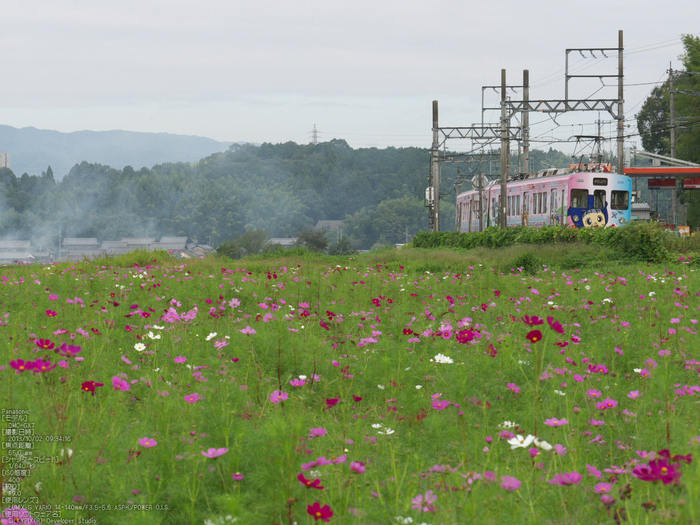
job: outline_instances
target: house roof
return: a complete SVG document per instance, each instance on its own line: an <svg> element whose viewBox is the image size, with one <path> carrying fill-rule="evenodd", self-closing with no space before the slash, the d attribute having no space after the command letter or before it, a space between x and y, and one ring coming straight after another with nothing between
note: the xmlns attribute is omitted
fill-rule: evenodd
<svg viewBox="0 0 700 525"><path fill-rule="evenodd" d="M648 203L644 202L642 203L632 203L632 211L651 211L650 205Z"/></svg>
<svg viewBox="0 0 700 525"><path fill-rule="evenodd" d="M270 241L271 244L279 244L283 246L292 246L297 239L298 238L271 238Z"/></svg>
<svg viewBox="0 0 700 525"><path fill-rule="evenodd" d="M20 240L4 240L0 242L0 249L4 249L26 250L30 248L30 241Z"/></svg>
<svg viewBox="0 0 700 525"><path fill-rule="evenodd" d="M127 242L125 241L103 241L102 245L102 249L121 248L126 248L127 246Z"/></svg>
<svg viewBox="0 0 700 525"><path fill-rule="evenodd" d="M149 245L155 243L155 238L122 238L122 242L126 242L129 245Z"/></svg>
<svg viewBox="0 0 700 525"><path fill-rule="evenodd" d="M81 246L86 245L84 246L99 245L97 238L64 238L62 242L62 246Z"/></svg>
<svg viewBox="0 0 700 525"><path fill-rule="evenodd" d="M169 243L186 244L188 238L186 237L162 237L160 240L160 244Z"/></svg>

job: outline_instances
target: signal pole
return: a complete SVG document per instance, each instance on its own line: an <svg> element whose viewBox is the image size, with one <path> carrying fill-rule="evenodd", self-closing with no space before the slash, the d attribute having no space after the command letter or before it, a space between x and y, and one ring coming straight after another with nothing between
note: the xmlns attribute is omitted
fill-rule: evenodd
<svg viewBox="0 0 700 525"><path fill-rule="evenodd" d="M439 138L438 101L434 99L432 108L433 118L433 140L431 152L431 179L428 191L429 209L429 224L431 232L440 232L439 202L440 198L439 192L440 184L440 164L438 160L440 143Z"/></svg>
<svg viewBox="0 0 700 525"><path fill-rule="evenodd" d="M529 136L529 70L523 70L523 94L524 108L522 118L522 136L523 158L523 172L527 175L530 171L530 164L529 153L530 151Z"/></svg>
<svg viewBox="0 0 700 525"><path fill-rule="evenodd" d="M669 73L669 83L670 105L670 145L671 151L670 155L672 158L676 158L675 115L675 100L674 95L675 93L673 79L673 70L670 66ZM674 185L671 192L672 216L673 224L676 225L677 209L677 187Z"/></svg>

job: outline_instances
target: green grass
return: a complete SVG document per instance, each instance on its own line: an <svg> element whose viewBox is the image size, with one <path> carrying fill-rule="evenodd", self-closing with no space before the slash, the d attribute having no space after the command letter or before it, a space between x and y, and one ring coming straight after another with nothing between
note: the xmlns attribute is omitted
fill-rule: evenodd
<svg viewBox="0 0 700 525"><path fill-rule="evenodd" d="M351 257L328 257L302 253L265 255L234 261L216 256L184 261L149 253L47 267L6 267L1 270L2 366L0 390L6 409L25 409L38 438L33 455L53 458L14 480L6 448L3 483L19 484L23 497L37 497L32 514L55 513L38 521L53 524L94 518L100 524L286 523L315 523L306 507L317 502L332 508L334 524L427 523L615 523L623 514L630 523L691 523L698 520L700 493L699 461L681 465L678 483L646 482L628 473L638 464L649 463L636 452L670 449L672 454L695 454L700 440L697 333L699 279L694 264L653 265L618 256L605 246L544 244L463 250L388 249ZM512 450L502 435L507 430L567 448L562 454L532 446ZM16 373L10 363L42 359L63 365L43 373ZM38 339L81 346L77 360L37 346ZM551 317L563 325L563 335L547 325L526 326L523 316ZM430 490L437 498L425 513L413 508L412 500ZM572 486L550 484L556 474L581 473L582 481ZM594 488L601 482L612 483L613 504L604 505ZM172 304L180 315L198 310L190 321L169 322L165 312ZM300 473L325 487L322 491L305 487L297 478ZM501 488L506 475L522 483L515 492ZM336 462L305 469L301 466L323 456ZM462 344L455 338L459 330L471 330L472 341ZM80 387L89 380L105 384L92 394ZM602 411L595 404L610 397L619 405ZM225 447L229 451L212 460L201 453ZM115 376L129 383L129 391L114 389ZM533 343L525 337L538 328L544 339ZM569 421L558 428L544 423L552 417ZM277 389L289 398L276 404L270 397ZM157 440L157 447L140 446L143 437ZM352 471L351 462L364 462L364 473ZM600 479L588 475L587 464L601 471ZM302 374L308 378L304 386L289 385ZM327 434L312 438L309 431L321 428ZM192 404L184 399L196 392L201 398ZM438 363L440 353L454 362Z"/></svg>

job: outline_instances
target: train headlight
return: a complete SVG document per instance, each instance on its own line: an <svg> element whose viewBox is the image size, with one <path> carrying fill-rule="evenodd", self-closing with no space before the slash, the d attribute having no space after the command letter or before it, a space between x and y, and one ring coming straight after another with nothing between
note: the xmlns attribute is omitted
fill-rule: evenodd
<svg viewBox="0 0 700 525"><path fill-rule="evenodd" d="M619 222L622 224L626 223L626 219L623 217L621 218L620 218Z"/></svg>
<svg viewBox="0 0 700 525"><path fill-rule="evenodd" d="M574 222L578 222L580 219L578 215L575 215L572 217Z"/></svg>

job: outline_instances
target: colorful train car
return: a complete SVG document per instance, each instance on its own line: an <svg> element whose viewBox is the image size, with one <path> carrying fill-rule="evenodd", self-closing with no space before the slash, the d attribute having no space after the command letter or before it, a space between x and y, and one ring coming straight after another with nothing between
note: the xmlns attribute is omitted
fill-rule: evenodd
<svg viewBox="0 0 700 525"><path fill-rule="evenodd" d="M631 209L632 179L624 175L602 171L581 171L588 166L578 165L572 168L545 170L517 180L512 180L507 183L506 210L508 226L520 226L541 227L545 225L565 225L578 228L623 226L631 221ZM493 180L480 192L474 189L457 195L456 208L456 223L460 232L477 232L490 226L498 226L499 220L501 189L500 180Z"/></svg>

